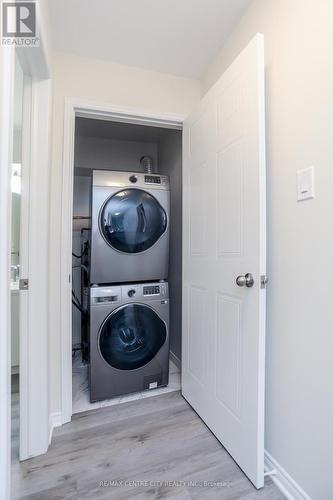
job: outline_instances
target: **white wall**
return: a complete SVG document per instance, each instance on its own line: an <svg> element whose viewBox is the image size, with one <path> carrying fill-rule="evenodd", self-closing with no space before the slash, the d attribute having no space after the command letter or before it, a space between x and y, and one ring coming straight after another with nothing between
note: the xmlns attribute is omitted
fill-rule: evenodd
<svg viewBox="0 0 333 500"><path fill-rule="evenodd" d="M175 114L186 115L199 99L200 91L200 82L196 80L186 79L160 73L98 61L61 53L56 53L54 59L53 73L54 78L53 123L53 143L51 187L50 238L50 301L51 305L50 316L50 351L52 355L50 359L50 395L51 412L57 412L61 411L60 386L61 381L60 340L60 250L61 246L60 229L61 205L62 161L64 100L66 96L90 100L96 102L119 105L160 112Z"/></svg>
<svg viewBox="0 0 333 500"><path fill-rule="evenodd" d="M270 282L268 287L267 356L267 384L266 449L314 500L327 500L333 497L332 453L333 445L333 383L332 288L330 280L333 270L333 233L332 229L333 197L331 189L333 182L333 66L332 62L333 46L332 30L333 22L333 1L327 0L254 0L223 48L202 77L203 94L212 85L257 31L265 34L267 128L268 268ZM296 203L296 169L315 165L316 185L316 196L314 200Z"/></svg>

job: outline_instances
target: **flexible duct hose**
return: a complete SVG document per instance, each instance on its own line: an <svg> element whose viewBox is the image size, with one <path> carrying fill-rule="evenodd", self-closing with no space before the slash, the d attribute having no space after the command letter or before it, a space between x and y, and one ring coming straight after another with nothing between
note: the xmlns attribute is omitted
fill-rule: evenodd
<svg viewBox="0 0 333 500"><path fill-rule="evenodd" d="M145 172L149 174L152 174L154 169L153 168L153 159L149 156L144 156L140 158L140 163Z"/></svg>

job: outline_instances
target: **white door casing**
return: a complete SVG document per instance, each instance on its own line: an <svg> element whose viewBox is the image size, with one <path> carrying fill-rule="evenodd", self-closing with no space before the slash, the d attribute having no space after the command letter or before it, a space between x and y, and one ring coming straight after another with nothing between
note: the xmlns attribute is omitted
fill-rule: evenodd
<svg viewBox="0 0 333 500"><path fill-rule="evenodd" d="M61 216L62 220L61 227L61 292L60 296L61 300L61 413L60 418L61 424L71 421L72 413L72 286L71 280L72 266L72 234L73 200L74 164L75 122L76 117L81 117L142 125L181 130L185 116L162 113L138 108L132 108L87 100L66 98L64 112L64 133L62 174L63 172L62 187L62 205Z"/></svg>
<svg viewBox="0 0 333 500"><path fill-rule="evenodd" d="M30 176L31 154L32 84L31 77L24 75L23 111L22 144L21 192L20 211L20 278L29 278L29 244L26 243L29 241L30 197ZM19 290L19 304L20 308L19 319L19 337L20 369L19 414L20 422L19 426L20 438L19 450L20 460L29 458L29 393L29 365L30 357L25 355L29 352L29 290Z"/></svg>
<svg viewBox="0 0 333 500"><path fill-rule="evenodd" d="M20 276L29 280L29 290L20 290L20 461L47 452L49 442L48 367L48 338L46 334L48 321L48 240L49 156L49 145L51 94L50 81L31 77L26 75L25 80L23 112L22 173L20 251Z"/></svg>
<svg viewBox="0 0 333 500"><path fill-rule="evenodd" d="M10 415L11 389L10 376L11 372L10 351L11 338L10 309L11 189L12 140L15 54L18 54L24 73L34 79L35 101L35 108L40 118L32 123L32 142L35 146L33 160L35 176L28 184L48 198L48 182L45 177L49 165L48 150L49 146L48 127L50 116L49 102L50 80L44 80L49 74L46 59L45 41L41 38L39 46L32 49L8 47L0 49L0 74L6 76L0 79L0 218L3 242L0 246L0 287L1 291L0 310L0 428L0 498L10 498L10 477L11 463L10 430L11 426ZM48 214L44 199L40 205L40 198L35 198L30 207L30 216L36 229L23 243L30 248L29 256L30 270L34 268L29 277L34 285L29 297L30 309L29 318L26 314L27 308L20 308L20 324L26 323L25 331L27 335L25 346L29 345L29 351L21 348L20 361L20 398L24 403L20 408L27 417L27 421L20 417L23 426L20 430L20 457L24 458L46 452L43 440L47 445L48 427L48 416L44 409L48 406L47 347L47 284L41 288L39 276L46 276L48 256L43 250L47 240L47 223L41 227L39 213ZM48 92L39 92L39 86L48 87ZM32 368L27 376L28 367ZM24 428L28 434L24 436Z"/></svg>
<svg viewBox="0 0 333 500"><path fill-rule="evenodd" d="M11 195L10 188L12 149L12 140L11 133L13 121L13 95L14 75L15 53L13 47L6 50L0 50L0 75L6 75L6 78L0 78L0 221L1 231L0 260L0 444L0 498L6 499L10 497L10 487L11 445L10 441L11 421L10 404L11 400L10 389L10 372L11 360L10 347L11 343L10 296L10 261L11 215Z"/></svg>
<svg viewBox="0 0 333 500"><path fill-rule="evenodd" d="M260 276L266 274L266 247L264 82L263 36L258 33L201 101L197 108L184 123L183 161L183 276L182 393L257 488L264 486L264 385L265 363L265 289L260 286ZM254 286L250 288L237 286L236 277L251 272L254 278Z"/></svg>

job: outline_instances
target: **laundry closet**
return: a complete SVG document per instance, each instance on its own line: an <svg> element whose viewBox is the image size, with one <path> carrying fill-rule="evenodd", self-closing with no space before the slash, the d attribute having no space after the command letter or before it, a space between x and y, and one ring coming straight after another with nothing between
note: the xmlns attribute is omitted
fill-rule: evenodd
<svg viewBox="0 0 333 500"><path fill-rule="evenodd" d="M181 340L182 254L182 130L88 118L77 117L75 125L74 181L73 196L72 348L73 370L73 413L180 389Z"/></svg>

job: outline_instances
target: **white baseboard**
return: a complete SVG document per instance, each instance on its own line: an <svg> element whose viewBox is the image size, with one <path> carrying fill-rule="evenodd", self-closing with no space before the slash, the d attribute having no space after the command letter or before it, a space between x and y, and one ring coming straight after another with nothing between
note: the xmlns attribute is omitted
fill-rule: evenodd
<svg viewBox="0 0 333 500"><path fill-rule="evenodd" d="M265 470L269 471L275 469L276 473L270 476L276 485L286 497L289 500L312 500L309 496L284 469L266 450L265 453Z"/></svg>
<svg viewBox="0 0 333 500"><path fill-rule="evenodd" d="M169 356L172 362L176 365L179 370L181 370L181 361L170 349L169 354Z"/></svg>
<svg viewBox="0 0 333 500"><path fill-rule="evenodd" d="M49 445L50 445L52 438L53 431L55 427L58 427L62 425L62 419L61 412L57 412L50 414L49 421Z"/></svg>

